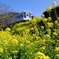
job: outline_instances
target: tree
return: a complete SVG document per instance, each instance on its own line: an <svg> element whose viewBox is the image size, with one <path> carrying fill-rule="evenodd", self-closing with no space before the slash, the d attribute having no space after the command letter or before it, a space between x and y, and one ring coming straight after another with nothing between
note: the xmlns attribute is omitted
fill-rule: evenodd
<svg viewBox="0 0 59 59"><path fill-rule="evenodd" d="M2 26L2 28L7 26L7 24L11 15L8 13L13 10L9 7L11 6L7 6L6 4L0 3L0 29Z"/></svg>
<svg viewBox="0 0 59 59"><path fill-rule="evenodd" d="M12 9L11 10L10 6L5 5L7 4L0 3L0 14L4 14L11 11Z"/></svg>
<svg viewBox="0 0 59 59"><path fill-rule="evenodd" d="M50 15L48 14L50 13L46 11L42 13L45 15L46 19L47 18L51 16L51 17L54 22L57 18L58 16L59 18L59 6L56 7L51 9ZM56 10L56 14L55 12ZM57 16L57 17L56 18L56 16Z"/></svg>

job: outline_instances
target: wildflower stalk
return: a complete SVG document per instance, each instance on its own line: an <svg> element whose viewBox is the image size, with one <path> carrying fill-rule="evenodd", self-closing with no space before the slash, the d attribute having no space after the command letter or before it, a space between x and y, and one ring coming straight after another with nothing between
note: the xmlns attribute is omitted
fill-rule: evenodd
<svg viewBox="0 0 59 59"><path fill-rule="evenodd" d="M57 15L56 8L54 8L55 7L57 3L54 1L53 3L52 1L52 6L53 6L55 14L57 20Z"/></svg>
<svg viewBox="0 0 59 59"><path fill-rule="evenodd" d="M52 11L47 12L49 13L49 17L51 17L51 21L52 21L52 17L50 12Z"/></svg>
<svg viewBox="0 0 59 59"><path fill-rule="evenodd" d="M50 18L51 16L50 11L49 13Z"/></svg>
<svg viewBox="0 0 59 59"><path fill-rule="evenodd" d="M51 14L50 14L52 7L48 6L47 8L46 6L46 11L47 11L50 17L51 17Z"/></svg>
<svg viewBox="0 0 59 59"><path fill-rule="evenodd" d="M56 8L54 8L56 18L57 20L57 15Z"/></svg>

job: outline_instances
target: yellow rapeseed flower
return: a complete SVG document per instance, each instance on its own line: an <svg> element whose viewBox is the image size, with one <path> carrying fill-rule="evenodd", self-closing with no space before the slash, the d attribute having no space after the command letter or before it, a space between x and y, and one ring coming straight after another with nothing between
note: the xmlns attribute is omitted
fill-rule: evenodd
<svg viewBox="0 0 59 59"><path fill-rule="evenodd" d="M52 2L52 6L55 6L57 3L56 2Z"/></svg>
<svg viewBox="0 0 59 59"><path fill-rule="evenodd" d="M44 59L52 59L48 56L45 56Z"/></svg>
<svg viewBox="0 0 59 59"><path fill-rule="evenodd" d="M34 37L36 37L36 35L34 34L31 35Z"/></svg>
<svg viewBox="0 0 59 59"><path fill-rule="evenodd" d="M58 57L59 57L59 54L54 55Z"/></svg>
<svg viewBox="0 0 59 59"><path fill-rule="evenodd" d="M24 44L20 44L20 46L24 46Z"/></svg>
<svg viewBox="0 0 59 59"><path fill-rule="evenodd" d="M47 33L50 34L51 34L51 29L46 29Z"/></svg>
<svg viewBox="0 0 59 59"><path fill-rule="evenodd" d="M48 17L48 21L51 21L51 17Z"/></svg>
<svg viewBox="0 0 59 59"><path fill-rule="evenodd" d="M57 30L58 29L54 29L52 30L56 32Z"/></svg>
<svg viewBox="0 0 59 59"><path fill-rule="evenodd" d="M59 17L56 18L59 20Z"/></svg>
<svg viewBox="0 0 59 59"><path fill-rule="evenodd" d="M39 41L35 41L34 44L39 44Z"/></svg>
<svg viewBox="0 0 59 59"><path fill-rule="evenodd" d="M32 46L35 44L33 42L29 44Z"/></svg>
<svg viewBox="0 0 59 59"><path fill-rule="evenodd" d="M35 58L36 59L52 59L50 57L46 56L41 52L37 52Z"/></svg>
<svg viewBox="0 0 59 59"><path fill-rule="evenodd" d="M55 40L50 40L51 43L55 43Z"/></svg>
<svg viewBox="0 0 59 59"><path fill-rule="evenodd" d="M30 43L30 41L28 40L26 40L26 43Z"/></svg>
<svg viewBox="0 0 59 59"><path fill-rule="evenodd" d="M37 38L38 40L42 38L40 36L36 36L36 40Z"/></svg>
<svg viewBox="0 0 59 59"><path fill-rule="evenodd" d="M33 27L36 28L36 25Z"/></svg>
<svg viewBox="0 0 59 59"><path fill-rule="evenodd" d="M18 45L18 40L17 39L13 39L12 42L13 43L11 44Z"/></svg>
<svg viewBox="0 0 59 59"><path fill-rule="evenodd" d="M52 34L57 36L58 34L56 32L52 32L54 33Z"/></svg>
<svg viewBox="0 0 59 59"><path fill-rule="evenodd" d="M41 29L44 29L44 26L41 26Z"/></svg>
<svg viewBox="0 0 59 59"><path fill-rule="evenodd" d="M51 12L49 11L53 8L49 6L47 8L46 6L46 11Z"/></svg>
<svg viewBox="0 0 59 59"><path fill-rule="evenodd" d="M4 29L7 31L8 31L12 30L9 28Z"/></svg>
<svg viewBox="0 0 59 59"><path fill-rule="evenodd" d="M46 40L44 39L40 39L39 42L39 44L45 44Z"/></svg>
<svg viewBox="0 0 59 59"><path fill-rule="evenodd" d="M59 51L59 47L55 47L55 51Z"/></svg>
<svg viewBox="0 0 59 59"><path fill-rule="evenodd" d="M7 58L10 59L12 59L12 57Z"/></svg>
<svg viewBox="0 0 59 59"><path fill-rule="evenodd" d="M4 44L8 44L8 41L6 40L3 41Z"/></svg>
<svg viewBox="0 0 59 59"><path fill-rule="evenodd" d="M0 52L3 52L3 50L4 49L0 48Z"/></svg>
<svg viewBox="0 0 59 59"><path fill-rule="evenodd" d="M57 20L53 23L58 24L58 21Z"/></svg>
<svg viewBox="0 0 59 59"><path fill-rule="evenodd" d="M27 45L26 48L30 49L33 48L29 45Z"/></svg>
<svg viewBox="0 0 59 59"><path fill-rule="evenodd" d="M48 20L45 18L43 18L42 21L45 22Z"/></svg>
<svg viewBox="0 0 59 59"><path fill-rule="evenodd" d="M47 32L51 32L51 29L46 29Z"/></svg>
<svg viewBox="0 0 59 59"><path fill-rule="evenodd" d="M33 26L31 29L32 30L34 30Z"/></svg>
<svg viewBox="0 0 59 59"><path fill-rule="evenodd" d="M30 30L28 29L26 30L27 34Z"/></svg>
<svg viewBox="0 0 59 59"><path fill-rule="evenodd" d="M48 34L47 34L43 36L47 39L50 39L50 35Z"/></svg>
<svg viewBox="0 0 59 59"><path fill-rule="evenodd" d="M40 16L44 18L46 16L43 14Z"/></svg>
<svg viewBox="0 0 59 59"><path fill-rule="evenodd" d="M37 52L36 55L37 56L43 56L45 55L41 52Z"/></svg>
<svg viewBox="0 0 59 59"><path fill-rule="evenodd" d="M56 41L59 42L59 40Z"/></svg>
<svg viewBox="0 0 59 59"><path fill-rule="evenodd" d="M41 47L40 50L45 50L45 46L43 47Z"/></svg>
<svg viewBox="0 0 59 59"><path fill-rule="evenodd" d="M18 53L18 51L12 51L12 53Z"/></svg>
<svg viewBox="0 0 59 59"><path fill-rule="evenodd" d="M47 22L47 26L50 27L54 26L53 25L53 23L49 22Z"/></svg>

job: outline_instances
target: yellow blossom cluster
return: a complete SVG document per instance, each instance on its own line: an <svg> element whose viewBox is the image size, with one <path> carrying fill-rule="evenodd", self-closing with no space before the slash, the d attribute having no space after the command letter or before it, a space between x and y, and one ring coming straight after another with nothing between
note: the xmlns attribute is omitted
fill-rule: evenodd
<svg viewBox="0 0 59 59"><path fill-rule="evenodd" d="M47 34L43 36L47 39L50 39L51 38L49 34Z"/></svg>
<svg viewBox="0 0 59 59"><path fill-rule="evenodd" d="M45 22L48 20L45 18L43 18L42 21Z"/></svg>
<svg viewBox="0 0 59 59"><path fill-rule="evenodd" d="M39 44L45 44L46 40L44 39L40 39L39 42Z"/></svg>
<svg viewBox="0 0 59 59"><path fill-rule="evenodd" d="M44 26L41 26L41 29L44 29Z"/></svg>
<svg viewBox="0 0 59 59"><path fill-rule="evenodd" d="M7 58L10 59L12 59L12 57Z"/></svg>
<svg viewBox="0 0 59 59"><path fill-rule="evenodd" d="M54 55L59 57L59 54Z"/></svg>
<svg viewBox="0 0 59 59"><path fill-rule="evenodd" d="M46 11L50 12L52 8L53 7L48 6L47 8L46 6Z"/></svg>
<svg viewBox="0 0 59 59"><path fill-rule="evenodd" d="M59 51L59 47L55 47L55 51Z"/></svg>
<svg viewBox="0 0 59 59"><path fill-rule="evenodd" d="M55 6L57 3L56 2L52 2L52 6Z"/></svg>
<svg viewBox="0 0 59 59"><path fill-rule="evenodd" d="M46 16L43 14L40 16L44 18Z"/></svg>
<svg viewBox="0 0 59 59"><path fill-rule="evenodd" d="M9 28L4 29L7 31L8 31L12 30Z"/></svg>
<svg viewBox="0 0 59 59"><path fill-rule="evenodd" d="M43 47L40 48L41 51L45 50L45 46Z"/></svg>
<svg viewBox="0 0 59 59"><path fill-rule="evenodd" d="M57 19L54 23L55 25L59 25Z"/></svg>
<svg viewBox="0 0 59 59"><path fill-rule="evenodd" d="M15 39L13 39L12 42L12 44L17 45L18 45L18 41Z"/></svg>
<svg viewBox="0 0 59 59"><path fill-rule="evenodd" d="M52 32L54 33L52 34L57 36L58 34L56 32Z"/></svg>
<svg viewBox="0 0 59 59"><path fill-rule="evenodd" d="M48 17L48 21L51 21L51 17Z"/></svg>
<svg viewBox="0 0 59 59"><path fill-rule="evenodd" d="M0 48L0 52L3 52L3 50L4 49Z"/></svg>
<svg viewBox="0 0 59 59"><path fill-rule="evenodd" d="M18 51L12 51L12 53L18 53Z"/></svg>
<svg viewBox="0 0 59 59"><path fill-rule="evenodd" d="M54 26L53 25L53 23L49 22L47 22L47 26L50 27Z"/></svg>
<svg viewBox="0 0 59 59"><path fill-rule="evenodd" d="M36 59L50 59L50 57L46 56L41 52L37 52L35 58Z"/></svg>

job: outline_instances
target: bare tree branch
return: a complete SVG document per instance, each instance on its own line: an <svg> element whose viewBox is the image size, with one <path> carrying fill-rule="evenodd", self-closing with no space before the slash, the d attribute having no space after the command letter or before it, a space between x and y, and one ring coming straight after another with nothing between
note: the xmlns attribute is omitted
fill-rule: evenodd
<svg viewBox="0 0 59 59"><path fill-rule="evenodd" d="M9 22L9 17L12 16L8 13L12 11L13 10L9 7L11 6L8 6L2 3L0 3L0 29L2 26L2 28L7 26L8 20Z"/></svg>
<svg viewBox="0 0 59 59"><path fill-rule="evenodd" d="M0 3L0 14L2 14L10 12L12 9L11 10L10 6L5 5L7 4Z"/></svg>

